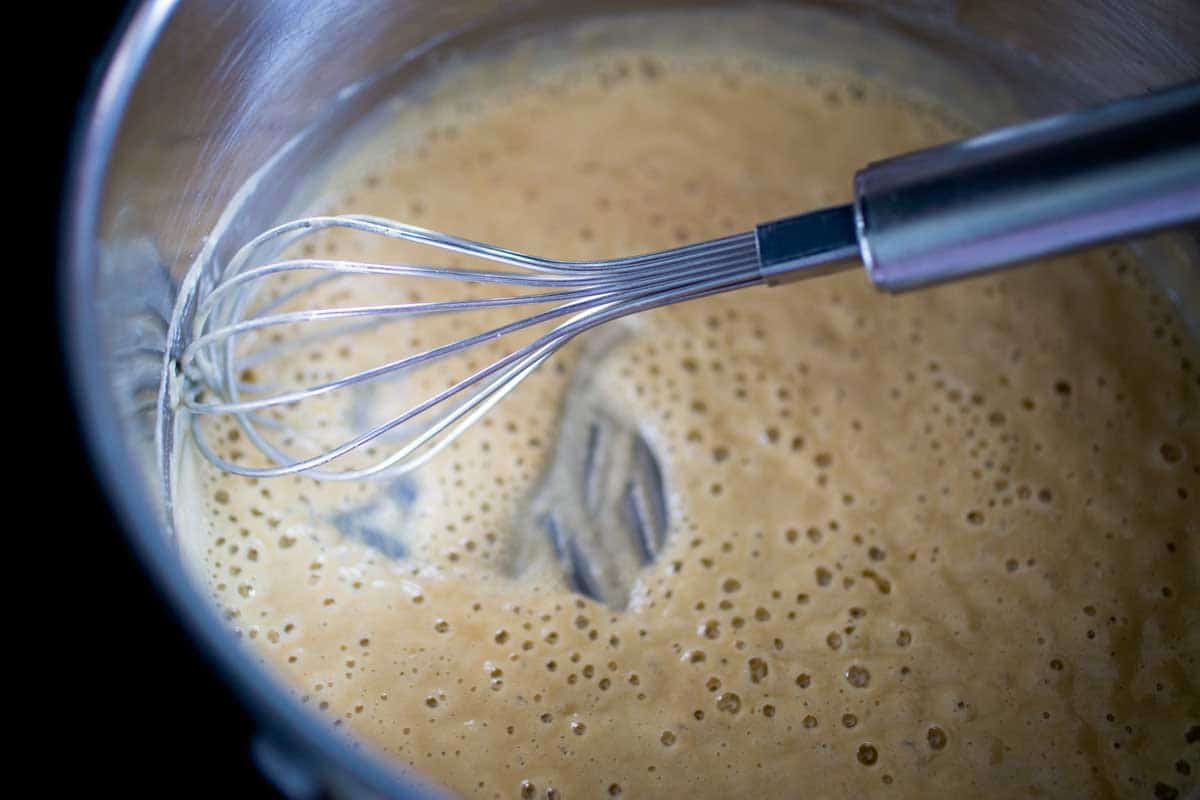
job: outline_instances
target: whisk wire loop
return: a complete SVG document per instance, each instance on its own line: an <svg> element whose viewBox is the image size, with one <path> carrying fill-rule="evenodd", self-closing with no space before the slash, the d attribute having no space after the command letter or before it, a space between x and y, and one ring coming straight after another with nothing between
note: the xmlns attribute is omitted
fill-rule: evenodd
<svg viewBox="0 0 1200 800"><path fill-rule="evenodd" d="M181 403L192 415L193 436L202 455L223 470L257 478L303 473L324 480L354 480L415 469L460 436L553 354L584 331L624 316L686 300L761 282L756 237L750 232L668 250L612 260L563 261L541 258L373 216L348 215L307 218L284 223L254 238L217 270L196 305L191 340L177 360L187 382ZM302 389L266 392L258 385L250 398L239 376L249 365L268 360L273 350L238 353L238 337L279 327L347 320L361 327L401 318L544 304L553 306L465 337ZM392 374L422 367L503 337L557 320L555 327L386 420L325 449L309 439L316 455L294 456L277 439L292 448L303 435L260 412L294 404ZM543 290L511 296L293 310L289 307L331 280L358 275L455 281ZM294 258L262 263L304 238L336 227L430 246L516 268L508 271L374 263L324 258ZM255 468L220 456L205 434L203 417L231 416L248 439L272 464ZM416 427L404 442L366 466L331 470L327 466L436 410L442 412ZM255 306L258 292L269 279L298 272L319 274Z"/></svg>

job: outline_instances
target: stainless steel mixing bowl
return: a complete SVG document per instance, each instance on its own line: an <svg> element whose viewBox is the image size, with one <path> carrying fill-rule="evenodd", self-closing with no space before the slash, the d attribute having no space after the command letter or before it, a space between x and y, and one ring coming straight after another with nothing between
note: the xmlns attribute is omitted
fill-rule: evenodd
<svg viewBox="0 0 1200 800"><path fill-rule="evenodd" d="M205 247L219 253L280 217L302 196L307 180L353 124L415 76L447 58L580 17L654 8L709 7L717 3L434 0L155 0L140 4L120 34L76 142L68 193L63 265L70 369L89 445L99 474L135 549L183 623L262 725L254 750L265 771L288 795L414 796L437 791L353 746L298 703L233 637L180 563L170 519L167 480L155 454L172 446L170 425L156 428L159 385L169 319L179 278ZM1200 4L1192 0L1105 2L1098 0L814 0L776 7L819 34L820 56L939 91L938 82L963 80L986 89L979 108L1024 115L1062 110L1200 76ZM1194 327L1200 316L1200 247L1193 231L1160 241L1150 263ZM897 38L917 43L929 56L924 69L890 62L886 43ZM239 209L218 237L209 234L231 203ZM955 69L928 69L948 61Z"/></svg>

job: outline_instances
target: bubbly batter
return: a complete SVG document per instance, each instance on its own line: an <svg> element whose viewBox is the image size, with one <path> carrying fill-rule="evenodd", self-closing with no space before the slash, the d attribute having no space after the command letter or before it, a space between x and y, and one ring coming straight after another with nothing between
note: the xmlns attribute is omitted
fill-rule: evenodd
<svg viewBox="0 0 1200 800"><path fill-rule="evenodd" d="M388 483L318 484L306 478L253 481L190 465L195 498L206 507L184 542L235 627L311 706L391 758L467 796L539 798L626 797L1184 797L1200 783L1200 356L1168 304L1126 252L1113 249L897 298L878 293L860 272L777 288L751 289L638 316L600 357L579 359L581 344L544 367L479 425L412 477ZM755 223L850 199L851 174L865 162L963 135L967 129L940 110L876 83L726 44L638 51L613 44L583 48L570 64L541 66L519 51L487 65L463 68L395 111L381 134L329 178L328 210L379 214L524 251L564 258L602 258L644 252L748 229ZM517 553L540 552L543 532L524 524L523 511L552 460L564 397L586 368L594 401L632 424L661 465L670 521L662 551L638 573L623 608L577 594L551 558L516 564ZM298 350L276 371L307 380L376 364L394 334ZM327 237L318 251L384 261L416 256L396 245L358 237ZM432 287L355 280L337 286L347 304L393 302ZM432 320L414 338L464 333ZM224 453L245 448L226 427Z"/></svg>

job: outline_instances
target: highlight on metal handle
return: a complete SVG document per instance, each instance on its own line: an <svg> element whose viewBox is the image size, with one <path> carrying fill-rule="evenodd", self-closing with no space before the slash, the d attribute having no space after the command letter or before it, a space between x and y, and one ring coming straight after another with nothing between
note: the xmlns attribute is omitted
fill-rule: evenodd
<svg viewBox="0 0 1200 800"><path fill-rule="evenodd" d="M981 136L868 165L856 176L854 213L864 265L876 286L891 291L902 291L972 275L1022 261L1200 219L1200 81L1150 94L994 131Z"/></svg>

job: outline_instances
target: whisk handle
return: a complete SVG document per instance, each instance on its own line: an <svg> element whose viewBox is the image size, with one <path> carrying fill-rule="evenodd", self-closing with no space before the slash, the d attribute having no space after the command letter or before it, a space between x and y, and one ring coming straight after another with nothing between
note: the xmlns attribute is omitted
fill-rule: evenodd
<svg viewBox="0 0 1200 800"><path fill-rule="evenodd" d="M1149 94L998 130L983 135L868 165L856 175L854 213L859 249L870 278L880 288L897 292L987 272L998 267L1200 219L1200 81Z"/></svg>

